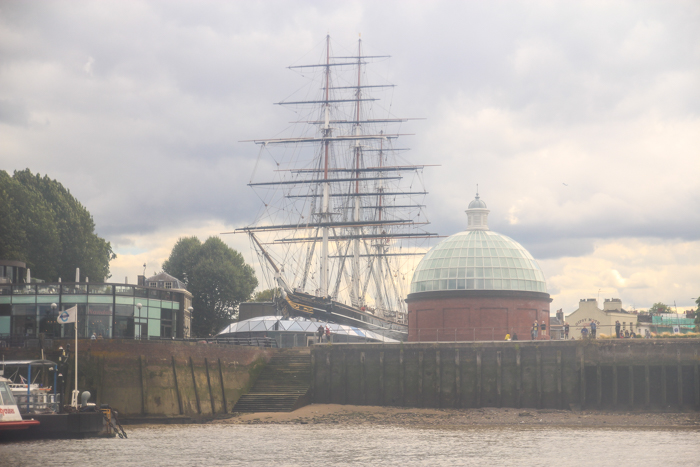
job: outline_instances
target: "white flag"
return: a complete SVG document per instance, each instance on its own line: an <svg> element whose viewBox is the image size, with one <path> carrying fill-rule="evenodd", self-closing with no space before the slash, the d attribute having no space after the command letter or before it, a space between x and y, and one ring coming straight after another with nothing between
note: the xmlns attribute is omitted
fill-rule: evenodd
<svg viewBox="0 0 700 467"><path fill-rule="evenodd" d="M59 313L57 320L58 323L63 324L72 323L76 322L77 318L77 305L76 305L68 309L60 312Z"/></svg>

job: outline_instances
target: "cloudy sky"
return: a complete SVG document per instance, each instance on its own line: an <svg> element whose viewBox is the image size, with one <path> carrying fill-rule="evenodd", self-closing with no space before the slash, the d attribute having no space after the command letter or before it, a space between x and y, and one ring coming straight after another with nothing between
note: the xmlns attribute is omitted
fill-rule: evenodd
<svg viewBox="0 0 700 467"><path fill-rule="evenodd" d="M119 257L112 264L113 279L133 281L146 262L148 274L157 271L179 236L196 235L203 239L249 223L260 205L248 186L257 153L256 146L238 141L276 135L288 125L289 113L272 104L296 91L299 77L285 68L317 48L328 32L339 46L352 48L360 32L368 53L392 55L383 76L397 85L392 104L396 115L427 118L410 124L411 161L440 163L424 175L432 230L448 236L466 227L464 211L478 186L491 211L490 227L517 240L529 249L544 269L554 310L574 311L580 298L621 298L626 308L646 308L658 301L686 308L700 292L700 2L695 1L485 2L397 1L294 2L196 1L0 1L0 170L28 169L56 178L93 213L98 233L111 242ZM253 260L246 238L225 235L223 240Z"/></svg>

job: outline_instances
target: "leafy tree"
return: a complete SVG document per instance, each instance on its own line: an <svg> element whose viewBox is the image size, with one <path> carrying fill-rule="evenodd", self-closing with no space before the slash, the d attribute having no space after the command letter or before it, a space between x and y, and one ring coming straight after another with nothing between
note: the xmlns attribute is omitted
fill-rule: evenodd
<svg viewBox="0 0 700 467"><path fill-rule="evenodd" d="M656 302L658 303L653 304L651 308L649 309L649 313L670 313L672 312L670 307L660 302Z"/></svg>
<svg viewBox="0 0 700 467"><path fill-rule="evenodd" d="M23 171L15 171L11 178L5 171L0 171L0 258L24 261L32 270L32 276L55 282L59 277L72 278L76 267L80 267L82 275L98 280L109 277L109 262L116 257L109 243L95 234L95 226L91 214L60 183L46 176L34 175L27 169Z"/></svg>
<svg viewBox="0 0 700 467"><path fill-rule="evenodd" d="M700 295L696 300L697 307L695 315L695 319L694 321L696 326L696 332L700 332Z"/></svg>
<svg viewBox="0 0 700 467"><path fill-rule="evenodd" d="M242 255L229 247L217 237L211 237L203 243L196 237L188 237L179 239L162 267L165 272L187 283L187 289L193 294L193 304L192 331L195 336L205 336L218 332L232 321L237 312L238 304L249 299L258 283L252 267L245 263Z"/></svg>
<svg viewBox="0 0 700 467"><path fill-rule="evenodd" d="M260 291L255 293L252 301L257 302L269 302L273 301L275 297L278 293L278 289L272 288L273 289L268 289Z"/></svg>

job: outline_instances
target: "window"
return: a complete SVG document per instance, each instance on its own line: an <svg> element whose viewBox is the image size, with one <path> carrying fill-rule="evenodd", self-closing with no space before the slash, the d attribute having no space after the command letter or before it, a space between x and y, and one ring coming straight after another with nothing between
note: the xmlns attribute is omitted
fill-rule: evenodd
<svg viewBox="0 0 700 467"><path fill-rule="evenodd" d="M157 282L149 282L149 287L157 287Z"/></svg>
<svg viewBox="0 0 700 467"><path fill-rule="evenodd" d="M172 282L165 282L165 289L172 289Z"/></svg>

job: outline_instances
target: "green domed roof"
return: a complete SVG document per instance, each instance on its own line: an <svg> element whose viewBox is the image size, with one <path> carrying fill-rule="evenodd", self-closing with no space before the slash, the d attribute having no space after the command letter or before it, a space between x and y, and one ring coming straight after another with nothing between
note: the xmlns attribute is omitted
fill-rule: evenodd
<svg viewBox="0 0 700 467"><path fill-rule="evenodd" d="M538 264L523 246L508 237L489 230L467 230L451 236L434 247L424 256L414 273L411 284L411 293L448 290L511 290L541 292L547 293L545 278Z"/></svg>

